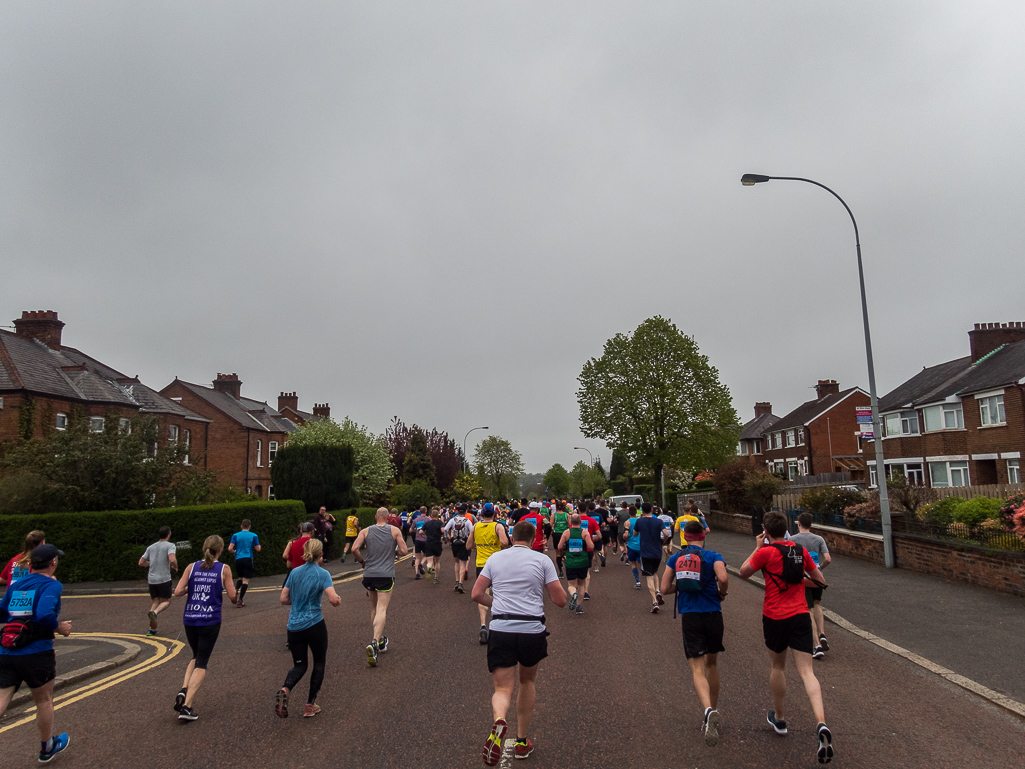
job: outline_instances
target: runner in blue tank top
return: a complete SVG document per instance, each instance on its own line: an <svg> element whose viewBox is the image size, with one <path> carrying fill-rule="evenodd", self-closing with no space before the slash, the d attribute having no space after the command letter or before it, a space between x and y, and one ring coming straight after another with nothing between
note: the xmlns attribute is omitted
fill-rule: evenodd
<svg viewBox="0 0 1025 769"><path fill-rule="evenodd" d="M180 721L195 721L198 717L192 706L196 694L205 677L207 664L217 640L221 624L222 590L227 592L229 600L234 604L237 600L235 587L232 582L230 568L217 560L225 548L221 536L213 535L206 538L203 545L204 560L192 563L185 570L175 590L175 597L187 596L183 619L186 636L194 656L187 667L182 687L175 699L174 708Z"/></svg>

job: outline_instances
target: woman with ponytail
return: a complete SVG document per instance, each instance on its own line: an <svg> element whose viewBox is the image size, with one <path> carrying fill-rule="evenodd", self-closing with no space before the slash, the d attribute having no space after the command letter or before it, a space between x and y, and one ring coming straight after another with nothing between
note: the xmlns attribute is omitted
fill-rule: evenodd
<svg viewBox="0 0 1025 769"><path fill-rule="evenodd" d="M186 636L194 656L187 667L182 688L176 696L174 706L180 721L195 721L198 717L192 707L195 695L204 679L208 662L217 640L221 624L222 590L226 592L230 601L235 604L237 598L229 567L217 560L225 548L221 536L211 535L203 542L203 560L192 563L185 570L176 588L174 595L180 597L187 594L183 620Z"/></svg>
<svg viewBox="0 0 1025 769"><path fill-rule="evenodd" d="M281 718L288 717L288 700L291 692L308 670L308 653L312 652L313 664L308 697L303 716L312 717L322 710L315 701L323 682L328 644L328 634L321 606L322 596L326 593L330 603L337 608L341 603L341 599L333 588L331 576L323 566L323 542L311 538L303 545L302 564L290 572L280 598L281 604L291 606L287 627L288 646L292 653L294 665L287 675L283 686L276 695L275 712Z"/></svg>
<svg viewBox="0 0 1025 769"><path fill-rule="evenodd" d="M13 557L0 574L0 586L10 587L20 578L30 575L30 558L32 550L36 547L45 543L45 533L40 530L35 530L26 535L24 551L20 554Z"/></svg>

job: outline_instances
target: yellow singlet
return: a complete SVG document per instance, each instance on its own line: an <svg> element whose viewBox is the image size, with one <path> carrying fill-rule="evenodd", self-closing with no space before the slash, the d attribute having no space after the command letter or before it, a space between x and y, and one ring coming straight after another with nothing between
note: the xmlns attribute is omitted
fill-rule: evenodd
<svg viewBox="0 0 1025 769"><path fill-rule="evenodd" d="M497 535L497 522L480 522L474 525L473 535L476 548L476 564L478 568L483 567L490 556L501 549L501 542Z"/></svg>

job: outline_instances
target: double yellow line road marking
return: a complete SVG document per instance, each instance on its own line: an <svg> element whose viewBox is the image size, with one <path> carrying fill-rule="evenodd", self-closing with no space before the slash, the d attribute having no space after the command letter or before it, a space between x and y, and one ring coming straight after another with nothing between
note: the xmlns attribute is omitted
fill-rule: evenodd
<svg viewBox="0 0 1025 769"><path fill-rule="evenodd" d="M96 694L157 667L174 658L186 645L181 641L141 635L112 633L76 633L75 638L110 638L146 644L154 648L155 653L142 662L131 666L100 679L58 694L54 696L54 711ZM36 709L34 705L25 711L23 716L6 725L0 726L0 733L34 721Z"/></svg>

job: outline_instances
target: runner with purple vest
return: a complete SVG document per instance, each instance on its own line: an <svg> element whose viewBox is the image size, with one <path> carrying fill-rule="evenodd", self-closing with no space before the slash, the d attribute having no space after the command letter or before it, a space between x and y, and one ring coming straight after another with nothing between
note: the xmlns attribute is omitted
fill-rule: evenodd
<svg viewBox="0 0 1025 769"><path fill-rule="evenodd" d="M175 699L174 708L181 722L195 721L198 717L192 706L195 695L204 679L208 662L218 637L222 619L222 590L227 592L230 601L235 604L237 597L229 567L217 560L225 548L221 536L213 535L206 538L203 545L204 560L192 563L185 570L175 590L175 597L187 596L183 619L185 634L194 655L187 667L182 687Z"/></svg>

